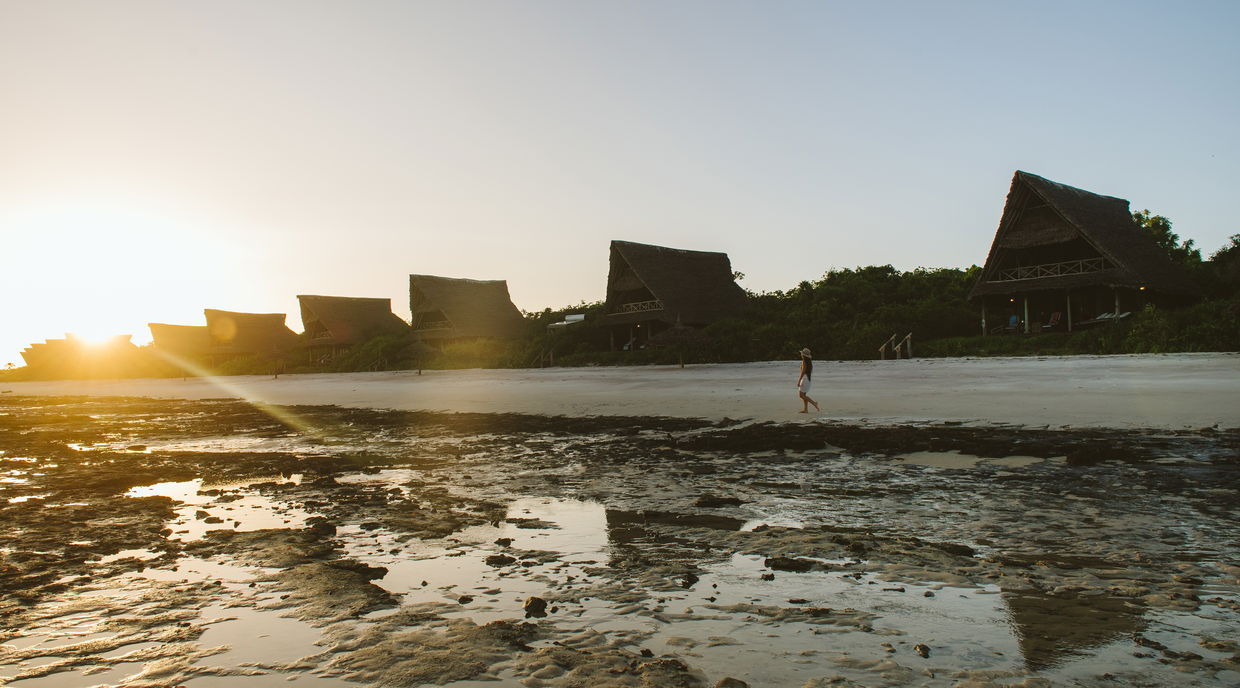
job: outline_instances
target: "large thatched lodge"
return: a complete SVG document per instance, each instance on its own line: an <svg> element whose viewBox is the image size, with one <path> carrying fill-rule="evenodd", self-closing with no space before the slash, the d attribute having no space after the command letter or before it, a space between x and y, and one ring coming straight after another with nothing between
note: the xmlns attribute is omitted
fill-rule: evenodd
<svg viewBox="0 0 1240 688"><path fill-rule="evenodd" d="M610 332L611 348L634 349L647 345L652 337L674 326L700 327L740 313L747 303L747 295L736 283L727 253L684 250L617 240L611 242L604 321Z"/></svg>
<svg viewBox="0 0 1240 688"><path fill-rule="evenodd" d="M1127 200L1093 193L1019 170L1014 175L999 225L981 276L969 295L970 301L981 304L983 333L1062 331L1124 318L1148 304L1172 302L1192 296L1195 289L1182 271L1134 220Z"/></svg>
<svg viewBox="0 0 1240 688"><path fill-rule="evenodd" d="M411 325L415 333L421 340L439 342L454 340L485 338L511 338L520 336L525 330L525 320L511 300L507 284L505 280L479 280L416 274L411 274L409 278Z"/></svg>

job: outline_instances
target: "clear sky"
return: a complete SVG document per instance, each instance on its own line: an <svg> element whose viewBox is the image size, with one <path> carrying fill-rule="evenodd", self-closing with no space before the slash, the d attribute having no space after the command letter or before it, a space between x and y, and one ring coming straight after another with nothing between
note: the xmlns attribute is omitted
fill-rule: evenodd
<svg viewBox="0 0 1240 688"><path fill-rule="evenodd" d="M202 308L285 313L300 331L296 293L390 297L397 313L408 316L408 273L507 280L516 305L528 311L603 299L611 238L728 253L751 291L786 289L837 266L964 267L984 261L1014 169L1132 201L1174 220L1174 230L1211 252L1240 230L1235 209L1240 173L1240 2L1013 2L448 1L213 0L209 2L0 0L0 367L27 344L73 330L92 337L121 332L149 341L148 321L203 325Z"/></svg>

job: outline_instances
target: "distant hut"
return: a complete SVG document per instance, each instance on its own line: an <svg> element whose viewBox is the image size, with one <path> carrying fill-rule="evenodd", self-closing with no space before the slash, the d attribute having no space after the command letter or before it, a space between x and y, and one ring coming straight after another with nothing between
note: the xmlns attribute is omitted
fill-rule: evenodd
<svg viewBox="0 0 1240 688"><path fill-rule="evenodd" d="M193 326L158 323L147 323L152 335L152 344L157 350L181 357L198 357L209 354L212 345L210 335L207 326Z"/></svg>
<svg viewBox="0 0 1240 688"><path fill-rule="evenodd" d="M286 326L286 314L280 313L258 314L205 309L206 326L212 345L213 353L224 355L250 355L277 354L289 350L298 343L298 335Z"/></svg>
<svg viewBox="0 0 1240 688"><path fill-rule="evenodd" d="M1058 329L1070 331L1075 327L1116 320L1153 302L1182 300L1196 292L1185 274L1132 218L1128 200L1096 194L1052 181L1026 172L1015 172L1000 223L981 276L969 295L970 302L981 302L983 333L1005 330L1009 322L1019 323L1015 329L1026 333Z"/></svg>
<svg viewBox="0 0 1240 688"><path fill-rule="evenodd" d="M338 351L383 335L409 333L408 324L392 312L390 298L348 297L309 295L298 295L304 329L303 345L314 351L330 350L333 355Z"/></svg>
<svg viewBox="0 0 1240 688"><path fill-rule="evenodd" d="M92 343L71 334L66 334L65 338L48 339L40 343L33 343L21 352L28 369L37 376L44 378L78 378L121 377L133 374L136 370L138 349L131 341L131 335L115 335L102 342Z"/></svg>
<svg viewBox="0 0 1240 688"><path fill-rule="evenodd" d="M440 341L475 338L513 338L521 335L525 329L525 320L511 300L506 280L479 280L412 274L410 278L410 303L413 330L423 341Z"/></svg>
<svg viewBox="0 0 1240 688"><path fill-rule="evenodd" d="M610 263L604 321L610 330L613 350L619 344L626 349L638 348L646 345L654 335L673 326L700 327L740 313L746 305L747 297L735 280L727 253L686 250L615 240L610 244Z"/></svg>
<svg viewBox="0 0 1240 688"><path fill-rule="evenodd" d="M190 359L204 359L213 363L240 357L277 355L288 351L297 344L299 336L286 326L286 315L282 313L251 313L204 309L205 326L191 326L156 323L148 323L155 350Z"/></svg>

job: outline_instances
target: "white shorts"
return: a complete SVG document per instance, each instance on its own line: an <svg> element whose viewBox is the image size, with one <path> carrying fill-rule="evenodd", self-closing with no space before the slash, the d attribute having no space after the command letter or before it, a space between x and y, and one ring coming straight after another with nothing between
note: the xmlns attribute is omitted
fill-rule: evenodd
<svg viewBox="0 0 1240 688"><path fill-rule="evenodd" d="M811 389L812 384L812 380L809 378L803 378L800 383L800 393L803 394L808 395Z"/></svg>

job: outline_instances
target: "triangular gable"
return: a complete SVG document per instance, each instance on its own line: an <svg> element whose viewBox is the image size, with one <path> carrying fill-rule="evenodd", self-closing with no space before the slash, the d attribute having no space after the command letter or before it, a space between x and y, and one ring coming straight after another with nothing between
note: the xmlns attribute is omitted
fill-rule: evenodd
<svg viewBox="0 0 1240 688"><path fill-rule="evenodd" d="M525 319L513 303L505 280L479 280L428 275L412 274L410 278L410 307L414 326L423 337L444 338L479 337L516 337L524 331Z"/></svg>
<svg viewBox="0 0 1240 688"><path fill-rule="evenodd" d="M971 292L970 298L1017 289L1057 289L1099 284L1137 288L1145 286L1171 293L1192 293L1194 289L1182 272L1132 219L1128 200L1097 194L1018 170L1014 175L1001 219L980 279ZM998 280L1007 252L1066 244L1076 240L1088 245L1100 260L1088 273L1003 282Z"/></svg>
<svg viewBox="0 0 1240 688"><path fill-rule="evenodd" d="M747 301L745 293L735 282L727 253L686 250L616 240L611 242L611 259L608 281L608 311L614 314L621 293L644 289L663 306L661 311L650 311L648 315L634 312L633 317L655 317L671 322L680 321L686 324L706 324L739 313Z"/></svg>
<svg viewBox="0 0 1240 688"><path fill-rule="evenodd" d="M391 311L391 299L378 297L346 297L311 295L298 295L304 329L304 337L310 342L344 346L366 341L379 335L404 333L408 331L408 325Z"/></svg>

